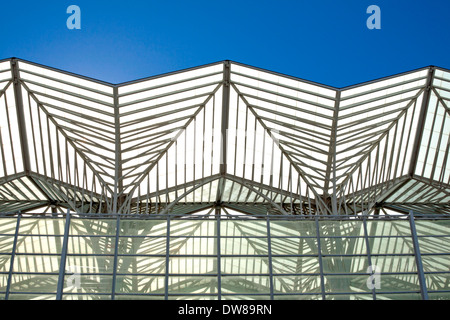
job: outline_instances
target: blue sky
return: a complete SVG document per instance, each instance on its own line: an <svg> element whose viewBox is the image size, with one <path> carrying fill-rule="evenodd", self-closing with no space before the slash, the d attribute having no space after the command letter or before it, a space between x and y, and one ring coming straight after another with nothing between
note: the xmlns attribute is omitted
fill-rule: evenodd
<svg viewBox="0 0 450 320"><path fill-rule="evenodd" d="M87 1L83 0L59 1L17 1L2 2L0 14L0 58L17 57L112 83L119 83L227 59L337 87L343 87L431 65L450 68L450 0L413 1L394 0L335 0L313 1L294 0L264 1L193 1ZM66 27L67 7L73 4L81 8L81 30L70 30ZM370 15L365 12L370 5L377 5L381 10L381 29L369 30L365 24Z"/></svg>

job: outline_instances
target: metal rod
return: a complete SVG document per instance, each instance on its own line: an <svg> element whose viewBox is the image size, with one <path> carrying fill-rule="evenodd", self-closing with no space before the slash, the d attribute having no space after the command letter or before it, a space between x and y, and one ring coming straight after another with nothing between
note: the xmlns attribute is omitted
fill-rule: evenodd
<svg viewBox="0 0 450 320"><path fill-rule="evenodd" d="M63 291L64 285L64 280L66 265L67 252L68 246L68 241L70 228L71 216L70 211L71 210L67 209L65 225L64 231L63 244L61 254L61 258L59 272L57 288L56 300L61 300L62 298Z"/></svg>

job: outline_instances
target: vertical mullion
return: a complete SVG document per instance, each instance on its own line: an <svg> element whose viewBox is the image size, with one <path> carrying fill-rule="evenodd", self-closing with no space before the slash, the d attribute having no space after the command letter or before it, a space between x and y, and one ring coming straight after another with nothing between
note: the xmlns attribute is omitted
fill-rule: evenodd
<svg viewBox="0 0 450 320"><path fill-rule="evenodd" d="M113 268L112 273L113 271L112 286L112 290L111 299L115 301L116 281L117 275L118 255L119 238L120 230L120 216L119 214L117 215L116 228L115 242L114 249L114 255Z"/></svg>
<svg viewBox="0 0 450 320"><path fill-rule="evenodd" d="M14 237L13 247L11 253L10 267L7 282L5 297L5 300L8 300L9 298L10 289L14 264L15 255L17 243L19 229L21 217L21 216L20 212L17 217L15 232Z"/></svg>
<svg viewBox="0 0 450 320"><path fill-rule="evenodd" d="M165 278L165 300L168 300L168 296L169 278L169 262L170 242L170 215L167 215L166 217L167 221L166 240L166 258Z"/></svg>
<svg viewBox="0 0 450 320"><path fill-rule="evenodd" d="M320 271L321 287L321 291L322 299L325 300L325 294L324 279L323 266L322 255L320 237L319 219L318 215L315 216L316 230L316 235L318 243L318 251L319 265Z"/></svg>
<svg viewBox="0 0 450 320"><path fill-rule="evenodd" d="M428 293L427 289L426 282L424 275L422 260L418 241L414 215L412 210L411 210L409 215L409 219L413 243L414 253L419 281L420 286L421 296L423 300L428 300Z"/></svg>
<svg viewBox="0 0 450 320"><path fill-rule="evenodd" d="M216 237L217 247L217 266L218 286L218 300L222 300L221 283L221 232L221 228L220 230L221 224L221 215L220 208L216 208L216 217L215 215L217 225L216 227L217 233Z"/></svg>
<svg viewBox="0 0 450 320"><path fill-rule="evenodd" d="M60 300L62 299L64 280L66 265L66 261L68 245L68 239L69 235L71 218L70 210L68 209L66 213L66 218L64 232L63 240L63 244L61 254L59 273L57 288L56 300Z"/></svg>
<svg viewBox="0 0 450 320"><path fill-rule="evenodd" d="M363 215L363 219L364 237L366 245L367 255L368 260L368 264L371 269L371 273L375 272L374 271L372 268L372 262L371 255L370 244L368 236L367 223L367 217ZM373 300L376 300L376 292L374 287L372 290L372 294Z"/></svg>
<svg viewBox="0 0 450 320"><path fill-rule="evenodd" d="M270 222L270 218L266 216L267 232L268 254L268 262L269 274L270 292L270 296L271 300L274 300L274 296L273 279L273 272L272 261L271 242Z"/></svg>

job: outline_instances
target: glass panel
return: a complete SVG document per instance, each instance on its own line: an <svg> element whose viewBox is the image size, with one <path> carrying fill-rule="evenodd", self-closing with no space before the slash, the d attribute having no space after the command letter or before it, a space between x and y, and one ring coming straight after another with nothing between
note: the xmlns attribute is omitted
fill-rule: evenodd
<svg viewBox="0 0 450 320"><path fill-rule="evenodd" d="M402 254L414 254L414 250L412 237L382 237L384 238L376 237L369 237L369 243L371 254L391 254L395 253Z"/></svg>
<svg viewBox="0 0 450 320"><path fill-rule="evenodd" d="M349 292L367 292L371 291L367 285L367 280L369 276L361 275L330 275L325 277L325 292L334 292L338 293Z"/></svg>
<svg viewBox="0 0 450 320"><path fill-rule="evenodd" d="M67 258L66 268L66 272L71 273L113 273L113 268L114 256L74 256L68 255Z"/></svg>
<svg viewBox="0 0 450 320"><path fill-rule="evenodd" d="M428 292L429 291L439 291L450 290L450 273L435 273L433 274L425 274L426 283Z"/></svg>
<svg viewBox="0 0 450 320"><path fill-rule="evenodd" d="M122 273L145 274L165 274L166 270L166 258L160 257L134 256L120 256L118 259L117 273Z"/></svg>
<svg viewBox="0 0 450 320"><path fill-rule="evenodd" d="M226 294L227 293L247 294L254 293L270 293L270 280L268 276L222 276L221 279L222 289L222 293Z"/></svg>
<svg viewBox="0 0 450 320"><path fill-rule="evenodd" d="M18 236L16 251L18 253L35 253L56 254L60 254L62 249L63 237L61 236L56 237L54 236Z"/></svg>
<svg viewBox="0 0 450 320"><path fill-rule="evenodd" d="M167 220L126 220L122 219L120 222L120 230L119 235L122 236L166 236L167 226Z"/></svg>
<svg viewBox="0 0 450 320"><path fill-rule="evenodd" d="M391 275L381 274L379 278L379 289L375 288L376 292L393 292L398 291L396 292L407 291L419 291L420 289L419 280L417 274L401 274Z"/></svg>
<svg viewBox="0 0 450 320"><path fill-rule="evenodd" d="M257 257L222 257L221 262L221 270L222 274L242 274L267 273L269 272L268 265L268 258L264 257L265 258Z"/></svg>
<svg viewBox="0 0 450 320"><path fill-rule="evenodd" d="M364 236L363 230L363 226L362 221L335 221L337 220L329 221L323 221L319 220L319 228L321 237L326 236Z"/></svg>
<svg viewBox="0 0 450 320"><path fill-rule="evenodd" d="M414 256L371 256L372 265L376 266L379 271L383 273L390 272L416 272L417 270L416 264Z"/></svg>
<svg viewBox="0 0 450 320"><path fill-rule="evenodd" d="M450 292L440 292L436 293L428 293L428 296L430 300L450 300Z"/></svg>
<svg viewBox="0 0 450 320"><path fill-rule="evenodd" d="M170 220L170 236L213 236L217 233L216 230L216 221L212 220Z"/></svg>
<svg viewBox="0 0 450 320"><path fill-rule="evenodd" d="M418 293L405 293L403 294L376 294L376 300L420 300L422 299L420 294Z"/></svg>
<svg viewBox="0 0 450 320"><path fill-rule="evenodd" d="M221 238L221 255L267 255L268 251L267 238Z"/></svg>
<svg viewBox="0 0 450 320"><path fill-rule="evenodd" d="M368 235L371 236L411 236L410 226L409 221L382 221L368 220L367 223Z"/></svg>
<svg viewBox="0 0 450 320"><path fill-rule="evenodd" d="M132 295L134 294L128 295L116 294L115 296L115 300L164 300L166 296L162 295Z"/></svg>
<svg viewBox="0 0 450 320"><path fill-rule="evenodd" d="M58 275L49 275L27 274L13 274L11 284L10 291L11 293L18 292L29 292L52 293L56 293L58 279Z"/></svg>
<svg viewBox="0 0 450 320"><path fill-rule="evenodd" d="M35 273L39 272L39 273L43 272L50 273L59 273L60 261L60 256L32 255L16 255L15 257L13 269L14 272L26 272Z"/></svg>
<svg viewBox="0 0 450 320"><path fill-rule="evenodd" d="M69 293L110 293L112 289L112 276L106 275L102 275L94 274L88 275L80 274L82 275L77 275L72 284L72 286L69 286L64 289L64 294ZM107 298L110 299L110 297Z"/></svg>
<svg viewBox="0 0 450 320"><path fill-rule="evenodd" d="M271 299L270 295L260 295L262 294L254 295L224 295L224 294L221 296L222 300L269 300Z"/></svg>
<svg viewBox="0 0 450 320"><path fill-rule="evenodd" d="M65 293L62 298L64 300L111 300L111 295L107 294L102 294L104 295L98 294L72 294L68 293L68 294Z"/></svg>
<svg viewBox="0 0 450 320"><path fill-rule="evenodd" d="M71 236L76 235L109 235L116 236L116 227L117 223L116 219L72 219L70 225L70 229L69 233Z"/></svg>
<svg viewBox="0 0 450 320"><path fill-rule="evenodd" d="M323 272L326 273L366 273L368 265L368 257L322 257L323 267Z"/></svg>
<svg viewBox="0 0 450 320"><path fill-rule="evenodd" d="M222 236L249 236L247 237L256 236L267 236L267 223L265 220L257 221L252 220L242 221L236 221L226 220L221 222L220 231Z"/></svg>
<svg viewBox="0 0 450 320"><path fill-rule="evenodd" d="M68 254L114 254L115 237L99 237L87 236L81 237L79 236L75 237L69 236L68 241Z"/></svg>
<svg viewBox="0 0 450 320"><path fill-rule="evenodd" d="M433 256L427 255L422 255L422 259L423 267L424 272L447 271L446 272L450 271L450 255L437 255Z"/></svg>
<svg viewBox="0 0 450 320"><path fill-rule="evenodd" d="M271 238L271 251L272 255L311 255L318 254L318 244L316 238Z"/></svg>
<svg viewBox="0 0 450 320"><path fill-rule="evenodd" d="M331 295L326 295L325 298L327 300L373 300L373 295L370 293L366 293L368 294L362 294L354 295L356 294L349 295L345 294Z"/></svg>
<svg viewBox="0 0 450 320"><path fill-rule="evenodd" d="M366 254L367 251L366 248L365 238L321 238L321 248L323 254Z"/></svg>
<svg viewBox="0 0 450 320"><path fill-rule="evenodd" d="M169 280L169 284L168 293L175 294L181 294L194 293L198 294L211 293L217 293L218 282L217 277L205 276L192 276L186 277L170 276L168 280ZM223 278L222 281L223 284Z"/></svg>
<svg viewBox="0 0 450 320"><path fill-rule="evenodd" d="M271 237L278 237L276 236L287 237L305 236L316 237L316 225L315 221L310 221L306 220L304 221L270 221L270 227Z"/></svg>
<svg viewBox="0 0 450 320"><path fill-rule="evenodd" d="M56 300L56 295L54 294L49 294L51 295L45 294L15 294L11 293L8 298L10 300Z"/></svg>
<svg viewBox="0 0 450 320"><path fill-rule="evenodd" d="M185 258L179 257L171 257L169 260L169 274L187 274L210 273L217 273L217 258L193 257L189 257Z"/></svg>
<svg viewBox="0 0 450 320"><path fill-rule="evenodd" d="M420 239L420 236L433 235L449 235L450 233L450 219L445 219L447 220L430 221L424 220L415 220L415 222L417 234Z"/></svg>
<svg viewBox="0 0 450 320"><path fill-rule="evenodd" d="M161 238L147 237L120 237L119 240L118 254L128 254L151 255L158 255L166 253L166 237Z"/></svg>
<svg viewBox="0 0 450 320"><path fill-rule="evenodd" d="M146 294L151 293L158 294L165 294L165 276L132 275L128 275L124 276L120 275L116 275L116 293L139 293Z"/></svg>
<svg viewBox="0 0 450 320"><path fill-rule="evenodd" d="M44 235L63 235L64 233L65 219L57 218L59 219L41 218L22 218L20 222L19 234Z"/></svg>
<svg viewBox="0 0 450 320"><path fill-rule="evenodd" d="M319 265L319 261L318 257L305 257L299 256L301 257L272 257L272 266L274 274L294 274L315 273L319 273L320 271Z"/></svg>
<svg viewBox="0 0 450 320"><path fill-rule="evenodd" d="M319 276L311 276L273 276L273 286L274 294L277 293L321 293L321 281Z"/></svg>
<svg viewBox="0 0 450 320"><path fill-rule="evenodd" d="M15 234L15 231L17 223L17 218L0 218L0 234Z"/></svg>
<svg viewBox="0 0 450 320"><path fill-rule="evenodd" d="M274 300L321 300L323 296L319 295L310 295L304 294L306 295L274 295Z"/></svg>
<svg viewBox="0 0 450 320"><path fill-rule="evenodd" d="M217 238L186 238L182 237L178 238L173 238L173 236L170 240L170 255L200 255L198 254L206 255L211 255L217 252Z"/></svg>

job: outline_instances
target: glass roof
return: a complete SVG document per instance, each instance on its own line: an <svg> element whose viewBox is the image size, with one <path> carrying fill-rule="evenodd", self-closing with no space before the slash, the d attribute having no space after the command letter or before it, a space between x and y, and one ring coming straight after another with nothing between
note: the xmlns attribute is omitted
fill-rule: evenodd
<svg viewBox="0 0 450 320"><path fill-rule="evenodd" d="M406 213L411 210L419 212L449 213L450 187L450 71L435 67L429 67L345 88L336 88L229 61L225 61L121 84L111 84L18 59L0 61L0 211L67 210L82 213L194 213L209 207L226 208L248 214L354 214L379 212L379 207Z"/></svg>

